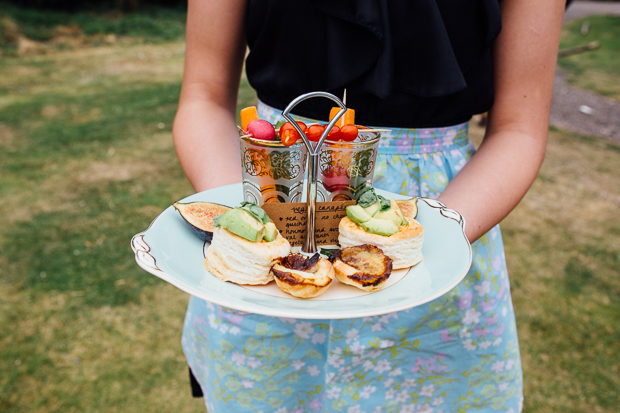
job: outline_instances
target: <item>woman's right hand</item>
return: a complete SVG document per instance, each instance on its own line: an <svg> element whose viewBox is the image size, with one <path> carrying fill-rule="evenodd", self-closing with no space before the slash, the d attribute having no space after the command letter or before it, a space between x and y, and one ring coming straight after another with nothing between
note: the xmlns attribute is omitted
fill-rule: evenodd
<svg viewBox="0 0 620 413"><path fill-rule="evenodd" d="M190 0L188 6L185 65L179 106L173 129L174 145L183 170L197 192L241 181L241 172L238 135L235 118L237 96L246 47L244 29L246 0Z"/></svg>

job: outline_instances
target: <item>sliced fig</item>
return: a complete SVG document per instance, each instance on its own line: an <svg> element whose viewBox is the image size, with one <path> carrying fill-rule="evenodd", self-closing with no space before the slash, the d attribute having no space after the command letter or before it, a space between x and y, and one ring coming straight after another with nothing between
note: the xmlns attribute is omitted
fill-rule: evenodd
<svg viewBox="0 0 620 413"><path fill-rule="evenodd" d="M399 207L402 213L405 218L411 218L415 219L417 215L418 211L417 204L417 198L413 198L408 200L397 200L396 203Z"/></svg>
<svg viewBox="0 0 620 413"><path fill-rule="evenodd" d="M197 202L185 203L175 202L173 205L175 209L179 212L181 216L188 224L200 239L210 242L212 240L214 228L214 218L231 209L230 207L218 204L206 202Z"/></svg>

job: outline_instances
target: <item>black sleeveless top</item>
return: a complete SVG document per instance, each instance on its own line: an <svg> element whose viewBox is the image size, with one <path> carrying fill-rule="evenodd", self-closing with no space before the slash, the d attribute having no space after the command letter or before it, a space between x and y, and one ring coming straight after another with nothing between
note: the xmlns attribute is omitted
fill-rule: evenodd
<svg viewBox="0 0 620 413"><path fill-rule="evenodd" d="M347 88L347 106L356 110L356 123L377 126L410 127L431 127L448 126L468 121L473 114L487 111L493 103L493 87L491 46L501 29L501 19L498 0L249 0L246 21L246 34L250 52L246 61L247 78L262 101L281 110L298 95L313 91L328 91L340 97ZM294 112L300 115L326 120L333 102L315 97L299 105Z"/></svg>

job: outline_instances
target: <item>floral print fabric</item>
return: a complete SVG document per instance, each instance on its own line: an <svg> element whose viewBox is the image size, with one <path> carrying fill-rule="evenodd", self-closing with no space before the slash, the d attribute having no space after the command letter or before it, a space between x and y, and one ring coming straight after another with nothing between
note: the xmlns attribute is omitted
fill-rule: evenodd
<svg viewBox="0 0 620 413"><path fill-rule="evenodd" d="M186 315L182 343L190 367L201 385L209 413L232 412L322 413L327 412L361 413L416 412L520 412L522 407L522 374L515 322L500 229L496 227L473 244L473 264L466 278L449 293L427 304L405 311L373 317L337 320L310 320L277 318L245 313L218 306L192 297ZM383 136L375 170L374 185L392 192L436 198L473 154L475 149L467 137L467 123L453 127L430 129L397 129ZM274 122L280 120L280 112L263 104L258 104L261 118Z"/></svg>

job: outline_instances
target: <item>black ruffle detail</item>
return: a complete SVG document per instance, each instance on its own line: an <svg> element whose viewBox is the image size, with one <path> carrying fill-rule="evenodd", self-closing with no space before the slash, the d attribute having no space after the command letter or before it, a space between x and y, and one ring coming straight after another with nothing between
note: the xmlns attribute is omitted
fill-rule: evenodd
<svg viewBox="0 0 620 413"><path fill-rule="evenodd" d="M490 48L501 29L501 18L498 0L248 0L246 20L246 34L250 52L246 61L247 80L256 90L260 99L281 110L298 95L314 91L327 91L340 96L347 88L348 104L355 109L358 121L374 125L443 126L468 119L473 114L488 110L493 101L492 58ZM333 102L326 99L310 99L297 106L294 112L318 119L326 119Z"/></svg>
<svg viewBox="0 0 620 413"><path fill-rule="evenodd" d="M381 43L379 53L371 46L368 52L356 57L355 67L367 68L360 76L357 72L343 69L352 67L349 57L337 51L357 48L362 40L332 36L326 46L331 65L340 69L326 86L326 90L335 89L351 83L355 85L354 89L385 98L396 92L405 93L423 97L445 96L467 88L464 73L474 65L487 50L501 30L501 17L497 0L432 0L398 1L366 0L312 0L319 10L326 15L364 27Z"/></svg>

